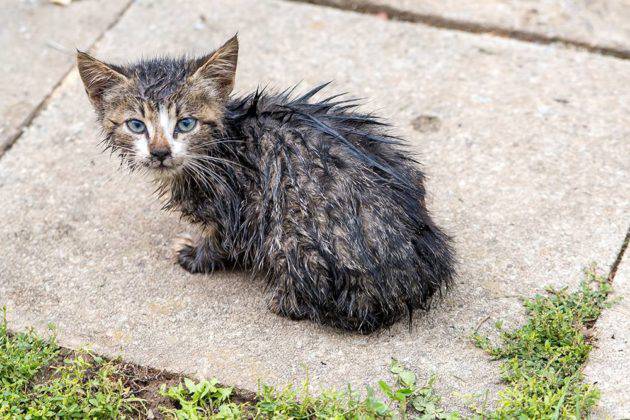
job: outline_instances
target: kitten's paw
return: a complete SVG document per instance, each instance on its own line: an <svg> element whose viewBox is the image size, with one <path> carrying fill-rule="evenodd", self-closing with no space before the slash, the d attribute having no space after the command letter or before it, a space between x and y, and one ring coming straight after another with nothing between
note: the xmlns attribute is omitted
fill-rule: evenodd
<svg viewBox="0 0 630 420"><path fill-rule="evenodd" d="M173 247L175 262L187 271L193 274L200 273L210 273L217 269L223 269L223 263L207 248L197 242L192 235L186 234L182 234L173 242Z"/></svg>
<svg viewBox="0 0 630 420"><path fill-rule="evenodd" d="M188 251L191 249L196 247L196 243L192 235L186 233L178 235L172 244L172 251L175 263L179 261L179 257L182 251Z"/></svg>
<svg viewBox="0 0 630 420"><path fill-rule="evenodd" d="M183 268L191 273L195 273L199 272L197 268L198 264L196 262L196 248L197 246L193 237L189 234L180 234L174 241L172 247L174 262L178 264Z"/></svg>

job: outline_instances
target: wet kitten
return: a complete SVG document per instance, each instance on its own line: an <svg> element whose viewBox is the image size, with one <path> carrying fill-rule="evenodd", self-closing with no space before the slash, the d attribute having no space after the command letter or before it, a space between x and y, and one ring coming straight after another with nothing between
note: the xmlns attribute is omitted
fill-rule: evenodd
<svg viewBox="0 0 630 420"><path fill-rule="evenodd" d="M390 324L418 308L425 308L433 294L449 283L453 275L453 258L448 238L432 221L425 206L423 175L401 140L386 134L386 125L376 117L356 111L357 102L334 96L318 102L311 98L325 86L318 87L299 97L290 91L277 94L259 91L240 98L231 98L238 56L238 42L235 36L216 51L198 59L154 59L127 66L108 65L79 51L77 59L80 73L103 130L107 146L117 151L131 169L144 169L154 177L167 201L166 208L176 210L200 230L196 236L186 236L177 249L178 264L192 273L205 273L228 266L241 266L266 279L271 311L295 319L308 319L365 334Z"/></svg>

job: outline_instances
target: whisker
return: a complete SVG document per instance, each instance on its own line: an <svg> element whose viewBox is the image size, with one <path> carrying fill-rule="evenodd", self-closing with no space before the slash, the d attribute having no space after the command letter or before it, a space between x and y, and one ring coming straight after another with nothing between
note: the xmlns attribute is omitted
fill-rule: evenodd
<svg viewBox="0 0 630 420"><path fill-rule="evenodd" d="M236 162L232 161L228 159L225 159L213 156L196 154L190 154L189 156L194 159L202 161L205 161L213 163L225 163L225 164L237 166L242 168L246 168L246 167Z"/></svg>
<svg viewBox="0 0 630 420"><path fill-rule="evenodd" d="M211 178L214 181L219 183L229 192L235 195L233 188L228 184L226 180L219 176L204 165L197 159L192 155L188 156L187 164L194 169L194 174L201 175L204 180L204 175ZM215 167L223 170L227 175L231 177L229 173L223 168L211 162L206 162L211 164Z"/></svg>

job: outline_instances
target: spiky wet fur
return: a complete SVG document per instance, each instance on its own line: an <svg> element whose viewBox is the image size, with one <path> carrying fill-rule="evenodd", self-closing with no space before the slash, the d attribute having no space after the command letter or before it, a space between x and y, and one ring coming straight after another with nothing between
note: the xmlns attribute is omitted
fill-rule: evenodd
<svg viewBox="0 0 630 420"><path fill-rule="evenodd" d="M210 272L217 268L237 266L245 268L266 281L269 308L275 313L294 319L308 319L347 330L368 333L391 324L418 308L426 308L432 296L448 284L453 275L453 257L448 237L433 223L425 206L425 191L422 173L401 140L387 134L387 125L375 116L359 112L355 101L336 96L317 101L312 98L326 86L322 85L301 96L286 91L278 94L262 91L226 101L221 120L208 140L196 152L206 158L174 176L158 178L158 192L166 201L165 208L179 211L184 218L200 228L196 238L185 238L177 252L178 263L191 272ZM144 66L176 67L173 61L153 61Z"/></svg>

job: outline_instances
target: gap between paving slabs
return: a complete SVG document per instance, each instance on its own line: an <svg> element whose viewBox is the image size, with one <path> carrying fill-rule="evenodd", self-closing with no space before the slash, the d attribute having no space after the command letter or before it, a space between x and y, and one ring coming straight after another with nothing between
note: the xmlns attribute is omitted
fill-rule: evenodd
<svg viewBox="0 0 630 420"><path fill-rule="evenodd" d="M449 18L434 14L426 14L398 9L394 6L374 3L364 0L284 0L290 2L305 3L365 14L376 15L385 15L390 19L404 22L417 23L437 28L476 34L484 34L543 45L559 44L572 48L584 50L591 53L623 59L630 59L630 49L606 47L561 36L553 36L526 30L511 29L499 25Z"/></svg>
<svg viewBox="0 0 630 420"><path fill-rule="evenodd" d="M21 137L37 117L47 106L51 98L54 94L63 84L63 83L75 69L74 61L69 69L61 76L44 97L29 113L23 121L17 126L14 134L5 141L0 143L0 160L4 155ZM112 20L96 38L85 51L89 52L93 51L97 44L103 39L104 35L116 25L133 4L136 0L129 0L114 16Z"/></svg>
<svg viewBox="0 0 630 420"><path fill-rule="evenodd" d="M612 264L610 269L608 278L609 282L613 282L616 274L622 261L629 244L630 240L630 227L629 227L626 234L619 251L615 260Z"/></svg>
<svg viewBox="0 0 630 420"><path fill-rule="evenodd" d="M42 102L41 107L42 108L38 107L37 112L38 114L46 104L46 100L45 102ZM103 32L99 38L99 40L106 31L107 33L107 30ZM33 118L29 119L32 121L32 119L37 115L34 115ZM49 98L52 94L52 91L50 95L48 95ZM131 2L128 4L130 5L133 3ZM115 22L111 25L113 26L116 22ZM65 77L60 80L62 80L66 77L64 76ZM54 90L53 91L54 93ZM30 125L30 122L29 123ZM19 136L18 137L19 139ZM17 141L17 138L16 139ZM612 272L611 273L612 275Z"/></svg>
<svg viewBox="0 0 630 420"><path fill-rule="evenodd" d="M0 381L6 386L0 396L0 415L12 417L25 415L36 418L54 416L68 417L113 418L128 414L135 418L180 418L201 419L218 414L218 418L275 418L278 414L285 418L338 418L352 412L351 416L389 418L399 412L403 415L412 407L420 414L442 419L447 416L440 406L440 398L433 390L434 375L423 385L414 373L392 358L390 366L391 381L379 380L378 387L387 399L387 404L369 387L366 395L348 390L327 390L317 395L311 394L307 378L301 387L291 386L276 388L261 383L257 393L219 384L216 379L194 381L185 376L98 355L86 349L74 350L59 346L56 340L54 327L50 326L48 337L39 336L32 329L22 333L8 332L6 307L3 307L0 320L0 363ZM447 418L460 418L455 415Z"/></svg>
<svg viewBox="0 0 630 420"><path fill-rule="evenodd" d="M220 406L219 416L226 410L231 414L248 417L262 407L266 407L276 413L277 408L272 408L279 404L287 404L286 408L302 413L314 413L321 409L325 412L333 411L337 413L353 406L353 402L346 406L339 402L340 406L334 405L330 406L333 400L326 399L326 395L330 396L330 391L322 391L324 396L322 400L313 400L305 387L299 395L291 389L287 395L282 389L271 389L263 385L258 394L231 387L226 387L227 396L218 390L218 394L214 393L207 396L208 401L199 393L206 389L214 389L214 386L223 387L214 381L201 381L197 384L181 375L124 362L119 359L114 360L81 351L75 351L61 347L57 347L54 340L50 342L54 349L55 357L44 365L31 382L35 384L32 390L33 396L33 403L28 403L22 408L33 407L37 411L49 404L38 400L45 395L36 387L45 385L46 380L55 374L56 366L65 366L61 369L70 369L69 374L74 375L74 367L78 368L81 376L91 387L96 386L95 390L91 388L90 395L94 395L97 401L104 399L99 397L100 389L97 378L95 382L91 379L93 375L99 376L101 368L111 372L113 381L122 381L115 385L104 385L106 392L116 392L115 399L120 398L124 402L120 409L123 410L123 405L129 409L138 410L137 415L153 418L155 414L162 412L166 415L172 415L188 413L209 415L217 412L217 407ZM389 417L400 409L402 413L407 413L408 407L412 407L427 418L453 419L461 418L461 414L445 412L440 406L440 397L434 394L432 387L434 376L424 387L416 382L417 377L412 371L408 371L401 365L393 360L391 370L396 381L392 386L397 384L397 388L391 388L387 381L382 380L377 384L391 403L386 404L381 401L381 397L377 396L372 400L370 388L366 400L354 400L371 413L376 414L380 417ZM515 390L518 394L521 385L515 388L511 381L508 381L509 397L502 396L517 405L511 408L504 402L499 412L485 410L489 409L481 397L475 398L470 402L474 408L475 418L494 418L517 413L534 413L527 410L542 410L547 413L550 405L545 401L529 402L519 409L522 397L514 395ZM540 339L533 338L529 332L521 333L515 332L510 334L510 344L506 347L496 347L481 336L474 337L478 344L483 349L492 353L496 351L500 353L515 351L512 340L523 340L529 343L523 349L528 349L532 345L541 345ZM575 398L589 398L590 403L585 402L585 406L590 406L593 402L592 398L597 398L597 391L591 389L584 382L584 386L579 386L575 390L576 394L566 394L567 401L571 400L575 403ZM569 334L572 345L579 345L579 341L575 343L576 334L590 337L594 335L582 331L575 326L575 332ZM527 398L533 392L532 397L537 398L542 391L550 392L541 384L535 389L538 391L529 391L522 395ZM74 398L74 392L54 385L49 389L54 390L53 395L46 397L54 399L54 392L70 392L69 398ZM577 310L574 316L587 317L589 309L584 308ZM552 398L551 410L560 396L555 390L553 395L548 396ZM589 287L589 290L593 290L593 294L582 303L586 304L591 299L599 299L597 292ZM588 319L587 327L591 331L597 319ZM556 311L561 307L552 308L549 313L551 317L558 316ZM6 330L6 312L4 322L0 327L0 334ZM550 303L543 303L548 297L535 304L543 308ZM628 235L620 252L621 259L626 248ZM569 298L566 292L559 291L557 296ZM611 276L612 272L607 276L599 278L605 283ZM565 398L561 396L556 415L562 404ZM566 414L566 410L572 410L570 402L568 408L562 408L562 413ZM579 374L580 369L573 371L569 371L569 375ZM251 410L243 410L242 403L246 403ZM567 331L563 330L562 334L558 337L561 341L569 337L561 338ZM530 368L525 361L522 368L526 370ZM9 392L9 404L11 404L11 395L16 395ZM601 309L591 308L601 314ZM93 410L100 410L97 403ZM529 303L534 305L534 300L528 299ZM504 357L500 357L507 360L514 356ZM13 334L9 334L9 338L17 337ZM65 409L62 405L54 409ZM391 406L398 400L398 406ZM106 360L107 367L103 364L102 360ZM540 320L532 325L540 325ZM17 392L20 388L15 388L12 392ZM558 318L558 322L568 322L560 320L563 318ZM586 361L582 361L581 367L585 365ZM604 301L596 305L605 305ZM551 353L555 357L560 353ZM518 376L518 370L512 373ZM89 407L84 407L79 410L89 409ZM504 361L504 365L512 363ZM30 391L23 395L31 395ZM301 401L304 397L308 401ZM54 408L49 406L48 411ZM547 373L552 374L553 369ZM290 398L285 402L285 397ZM405 393L399 395L400 391ZM601 290L601 285L597 288ZM8 408L5 404L4 409ZM539 314L538 316L547 316Z"/></svg>
<svg viewBox="0 0 630 420"><path fill-rule="evenodd" d="M289 2L306 3L366 14L385 14L391 19L405 22L418 23L434 27L477 34L486 34L544 45L559 43L567 46L585 50L591 53L611 56L622 59L630 59L630 50L608 47L604 47L559 36L550 36L534 32L504 28L500 26L447 18L432 14L422 14L398 9L388 5L371 3L363 0L284 0ZM75 67L73 65L57 82L51 90L18 127L17 132L4 143L0 145L0 159L22 135L25 130L46 106L53 92L59 88L63 81ZM92 51L105 34L114 27L131 6L135 0L129 0L128 2L86 51Z"/></svg>
<svg viewBox="0 0 630 420"><path fill-rule="evenodd" d="M56 355L34 378L35 384L43 384L46 378L52 377L57 366L73 366L74 360L79 360L77 367L84 366L79 369L86 369L84 363L94 364L94 368L87 367L86 376L93 369L101 369L104 360L114 367L114 380L121 380L120 390L115 392L125 392L119 396L140 410L135 415L142 417L154 418L156 413L161 419L161 415L176 415L182 407L181 403L192 404L189 408L198 414L198 410L217 410L212 402L196 401L197 390L194 394L191 389L210 386L223 387L229 392L229 400L223 402L227 404L247 404L250 408L265 403L267 397L272 398L269 404L276 404L276 397L280 402L285 391L269 389L270 393L266 394L263 387L263 396L254 392L235 387L204 381L197 383L188 380L186 375L127 362L120 359L112 359L81 350L77 351L63 347L57 347ZM416 377L411 371L407 371L413 378L410 387L420 392L419 406L404 397L403 408L412 403L416 409L423 410L423 414L434 413L434 418L461 418L461 414L444 412L439 406L439 396L433 394L432 384L435 377L429 380L428 384L421 388L415 385ZM630 237L629 228L617 255L604 281L612 282L626 251ZM476 411L475 418L488 416L492 417L498 414L492 411L487 412L488 407L482 401L480 411ZM378 384L385 394L389 396L392 404L392 389L382 379ZM594 329L597 318L589 321L589 329ZM476 406L482 398L477 396L477 402L470 400L471 408ZM239 408L235 407L235 413L250 416ZM408 388L403 376L398 376L404 380L400 385L404 388ZM392 372L396 374L395 365L403 367L395 362L392 365ZM383 404L378 396L374 401L375 404ZM312 401L311 409L316 409L317 403ZM396 409L391 406L382 406L383 409ZM299 395L310 398L309 392ZM4 327L6 332L6 311L4 317ZM477 340L481 338L482 342L486 339L477 336ZM388 418L391 413L382 415ZM593 333L588 337L597 337ZM295 398L299 394L290 394ZM15 332L8 335L15 337ZM586 366L587 360L581 366ZM296 385L286 384L292 387ZM485 349L489 351L492 347Z"/></svg>
<svg viewBox="0 0 630 420"><path fill-rule="evenodd" d="M628 282L628 261L627 248L630 237L630 229L614 266L609 279L613 285L613 306L602 313L595 326L597 342L594 347L584 368L584 373L587 381L597 386L601 392L601 398L592 413L593 418L630 418L630 393L628 389L628 380L625 374L625 370L630 363L628 359L628 350L627 317L630 306L630 290Z"/></svg>

